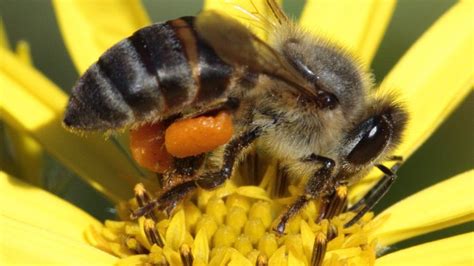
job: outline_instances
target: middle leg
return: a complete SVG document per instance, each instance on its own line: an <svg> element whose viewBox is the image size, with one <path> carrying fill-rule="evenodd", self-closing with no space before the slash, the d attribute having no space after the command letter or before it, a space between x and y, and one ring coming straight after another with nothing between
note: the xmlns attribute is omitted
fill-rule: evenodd
<svg viewBox="0 0 474 266"><path fill-rule="evenodd" d="M276 233L281 235L284 233L286 225L290 219L300 211L309 201L329 192L328 190L334 189L334 185L332 181L333 172L335 165L335 161L329 158L313 154L308 157L302 159L301 161L316 164L320 164L321 168L316 171L309 179L306 184L305 188L304 195L298 197L296 201L292 203L286 211L280 216L278 224L274 230Z"/></svg>

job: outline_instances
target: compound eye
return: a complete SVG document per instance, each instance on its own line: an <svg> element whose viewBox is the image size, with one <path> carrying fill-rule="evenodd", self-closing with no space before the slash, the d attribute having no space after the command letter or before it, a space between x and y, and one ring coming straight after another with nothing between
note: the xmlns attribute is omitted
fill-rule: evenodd
<svg viewBox="0 0 474 266"><path fill-rule="evenodd" d="M357 135L362 136L347 157L347 160L351 163L360 165L365 164L374 159L380 154L387 145L391 134L389 125L385 119L381 118L371 118L363 123L357 130L359 131Z"/></svg>

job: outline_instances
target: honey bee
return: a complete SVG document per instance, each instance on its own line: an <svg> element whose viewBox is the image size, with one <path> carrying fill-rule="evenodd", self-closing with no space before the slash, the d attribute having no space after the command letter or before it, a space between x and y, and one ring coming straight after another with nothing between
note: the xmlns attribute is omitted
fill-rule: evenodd
<svg viewBox="0 0 474 266"><path fill-rule="evenodd" d="M383 160L401 159L390 154L400 141L408 116L393 94L374 95L371 76L351 54L327 41L306 32L289 19L274 0L266 0L271 16L255 15L268 31L268 41L264 41L235 19L213 11L202 12L196 17L183 17L143 28L111 47L85 73L73 88L64 119L65 126L70 129L84 131L112 131L149 123L172 123L179 120L225 110L231 113L234 130L232 137L227 143L205 154L204 163L176 163L171 172L191 168L192 178L173 186L147 205L136 211L135 215L143 215L155 208L164 209L173 208L187 194L197 188L214 189L230 178L236 165L252 147L258 147L279 161L294 178L307 177L302 195L282 213L274 230L283 235L287 221L311 200L331 195L338 186L353 184L374 167L378 167L385 175L364 198L352 207L359 212L347 225L353 224L383 196L395 179L396 168L390 169L382 165Z"/></svg>

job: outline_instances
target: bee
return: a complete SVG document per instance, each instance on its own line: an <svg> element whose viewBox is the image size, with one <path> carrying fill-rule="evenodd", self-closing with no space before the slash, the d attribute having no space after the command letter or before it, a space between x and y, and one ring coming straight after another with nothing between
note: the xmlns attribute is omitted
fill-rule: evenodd
<svg viewBox="0 0 474 266"><path fill-rule="evenodd" d="M292 22L274 0L266 0L266 4L271 11L269 17L253 12L267 30L269 37L265 42L236 20L215 11L204 11L196 17L183 17L143 28L111 47L80 78L73 89L64 118L65 127L78 131L114 131L147 123L171 123L188 118L225 111L231 113L234 130L231 139L223 145L207 153L201 163L178 162L171 171L192 172L192 178L176 183L147 205L135 211L135 215L143 215L155 208L164 210L175 206L190 192L198 188L214 189L230 178L236 165L252 147L264 150L283 165L290 176L297 178L307 177L302 194L282 213L274 230L282 235L289 219L300 211L309 201L331 195L338 186L354 184L375 166L385 174L369 193L352 207L358 213L345 226L353 224L383 196L396 178L396 168L389 169L380 163L390 159L401 160L390 155L401 139L409 115L393 94L375 95L371 76L350 53L323 39L314 36Z"/></svg>

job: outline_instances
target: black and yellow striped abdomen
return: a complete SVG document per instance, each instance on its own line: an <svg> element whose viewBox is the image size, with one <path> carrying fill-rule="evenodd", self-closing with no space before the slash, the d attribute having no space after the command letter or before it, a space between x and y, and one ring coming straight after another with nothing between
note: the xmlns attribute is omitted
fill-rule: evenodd
<svg viewBox="0 0 474 266"><path fill-rule="evenodd" d="M162 23L156 24L140 29L128 38L121 41L105 52L96 63L91 66L78 81L73 89L68 105L64 121L67 127L82 130L105 130L121 128L139 122L154 120L158 117L162 117L175 112L185 106L204 103L223 96L228 88L233 71L232 67L224 62L218 57L210 46L200 39L193 26L194 17L184 17Z"/></svg>

